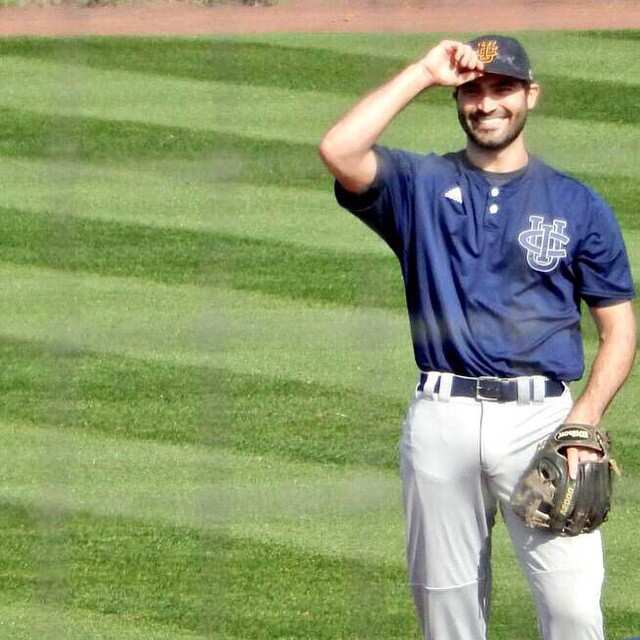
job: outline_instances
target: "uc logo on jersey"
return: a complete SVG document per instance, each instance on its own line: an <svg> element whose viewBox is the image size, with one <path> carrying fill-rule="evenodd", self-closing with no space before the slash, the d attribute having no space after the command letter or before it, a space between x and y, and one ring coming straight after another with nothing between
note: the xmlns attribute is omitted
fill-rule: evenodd
<svg viewBox="0 0 640 640"><path fill-rule="evenodd" d="M544 224L544 216L532 215L529 218L530 228L521 232L518 236L519 243L526 251L527 262L532 269L542 272L549 272L554 270L558 265L561 259L567 256L565 247L569 242L571 238L564 233L567 224L565 220L559 219L554 219L552 224Z"/></svg>

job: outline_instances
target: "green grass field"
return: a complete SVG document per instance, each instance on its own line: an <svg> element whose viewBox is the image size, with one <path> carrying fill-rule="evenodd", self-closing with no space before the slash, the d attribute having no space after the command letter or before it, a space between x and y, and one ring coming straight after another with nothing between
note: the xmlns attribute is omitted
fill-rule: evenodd
<svg viewBox="0 0 640 640"><path fill-rule="evenodd" d="M415 377L399 272L391 253L372 233L334 204L331 181L315 153L322 132L356 99L440 39L435 35L281 35L210 39L9 39L0 41L0 205L2 214L1 425L2 429L0 639L26 639L406 640L419 637L405 580L400 489L396 468L399 427ZM640 32L522 34L546 91L540 109L529 119L530 146L553 164L593 184L617 209L636 274L640 272L640 168L638 161L640 70L635 61ZM640 634L640 539L636 532L640 511L640 377L634 374L607 416L625 474L617 486L614 512L605 527L608 573L604 603L610 640ZM491 640L536 639L534 609L500 523L494 535L495 589ZM435 91L408 107L384 136L385 144L442 152L464 144L448 91ZM588 319L584 331L589 358L597 341Z"/></svg>

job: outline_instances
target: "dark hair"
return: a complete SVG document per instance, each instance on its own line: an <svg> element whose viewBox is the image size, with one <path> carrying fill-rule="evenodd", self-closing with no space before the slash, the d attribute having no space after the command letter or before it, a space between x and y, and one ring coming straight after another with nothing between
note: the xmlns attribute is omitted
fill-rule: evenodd
<svg viewBox="0 0 640 640"><path fill-rule="evenodd" d="M532 83L531 81L513 77L509 76L506 76L513 80L518 82L522 84L527 91L530 87ZM452 97L457 101L457 97L458 91L461 85L457 86L452 93Z"/></svg>

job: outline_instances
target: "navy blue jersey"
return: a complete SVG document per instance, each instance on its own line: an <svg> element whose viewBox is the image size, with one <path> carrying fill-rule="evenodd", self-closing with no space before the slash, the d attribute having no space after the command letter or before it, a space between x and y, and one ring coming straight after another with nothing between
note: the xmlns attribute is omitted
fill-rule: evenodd
<svg viewBox="0 0 640 640"><path fill-rule="evenodd" d="M436 370L471 376L487 375L505 377L538 374L561 380L578 380L585 370L580 326L580 300L595 306L631 299L635 294L622 236L612 211L593 190L531 156L525 172L503 186L492 186L481 170L469 166L463 153L421 155L377 146L378 172L372 187L364 194L352 194L336 183L337 200L385 239L398 258L402 269L416 362L421 371Z"/></svg>

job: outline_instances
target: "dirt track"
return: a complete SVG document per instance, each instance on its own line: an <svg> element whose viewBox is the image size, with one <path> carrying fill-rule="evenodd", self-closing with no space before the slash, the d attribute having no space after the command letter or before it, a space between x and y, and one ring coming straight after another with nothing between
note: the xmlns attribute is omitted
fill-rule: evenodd
<svg viewBox="0 0 640 640"><path fill-rule="evenodd" d="M640 3L635 0L564 0L552 2L547 0L425 0L421 2L396 0L282 0L277 7L222 6L203 8L180 2L90 8L56 7L0 8L0 35L7 35L160 34L188 35L274 32L283 31L321 32L393 31L422 32L442 31L446 32L535 29L640 28Z"/></svg>

